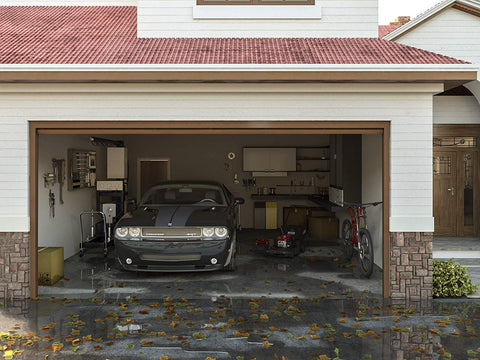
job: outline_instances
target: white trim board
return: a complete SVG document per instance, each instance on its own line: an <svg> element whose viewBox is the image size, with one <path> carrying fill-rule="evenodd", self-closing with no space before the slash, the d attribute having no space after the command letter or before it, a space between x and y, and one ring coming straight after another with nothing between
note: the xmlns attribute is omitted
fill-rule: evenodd
<svg viewBox="0 0 480 360"><path fill-rule="evenodd" d="M390 217L390 222L389 231L392 232L434 232L434 217Z"/></svg>
<svg viewBox="0 0 480 360"><path fill-rule="evenodd" d="M1 232L30 232L30 217L16 217L0 216L0 226Z"/></svg>
<svg viewBox="0 0 480 360"><path fill-rule="evenodd" d="M321 19L322 12L320 4L310 5L288 5L283 6L275 5L199 5L193 4L193 19L285 19L289 20L296 19Z"/></svg>

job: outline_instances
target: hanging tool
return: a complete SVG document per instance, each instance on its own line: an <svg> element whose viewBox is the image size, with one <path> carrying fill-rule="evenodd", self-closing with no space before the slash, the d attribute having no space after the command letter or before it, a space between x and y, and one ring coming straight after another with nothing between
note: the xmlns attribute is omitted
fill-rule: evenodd
<svg viewBox="0 0 480 360"><path fill-rule="evenodd" d="M55 217L55 195L50 188L49 193L49 203L50 213L50 217L53 218Z"/></svg>
<svg viewBox="0 0 480 360"><path fill-rule="evenodd" d="M57 181L59 185L59 198L60 204L64 204L63 197L63 187L65 179L65 159L52 159L52 164L54 169L54 173L56 173L57 177Z"/></svg>

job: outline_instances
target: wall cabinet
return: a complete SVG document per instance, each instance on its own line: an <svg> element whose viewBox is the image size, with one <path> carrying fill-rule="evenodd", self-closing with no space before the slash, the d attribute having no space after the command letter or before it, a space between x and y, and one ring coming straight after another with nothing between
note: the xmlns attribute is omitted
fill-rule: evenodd
<svg viewBox="0 0 480 360"><path fill-rule="evenodd" d="M296 171L296 148L243 148L243 171L264 172L277 172Z"/></svg>

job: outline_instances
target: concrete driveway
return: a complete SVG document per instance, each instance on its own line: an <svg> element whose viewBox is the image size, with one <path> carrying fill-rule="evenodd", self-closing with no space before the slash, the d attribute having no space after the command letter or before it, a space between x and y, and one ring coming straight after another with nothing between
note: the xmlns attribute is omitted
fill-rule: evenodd
<svg viewBox="0 0 480 360"><path fill-rule="evenodd" d="M390 303L383 301L380 294L382 273L376 272L373 279L364 279L358 276L356 267L342 261L341 252L334 242L328 246L311 248L304 255L291 259L264 257L255 253L250 241L241 243L238 272L232 273L154 274L125 273L118 269L112 257L104 259L99 252L91 251L81 260L76 257L69 260L66 269L67 280L61 280L55 287L41 287L41 298L27 301L4 301L0 313L1 342L5 350L4 355L16 359L66 359L82 357L88 359L235 359L299 359L448 359L451 353L453 358L466 359L480 357L480 344L477 334L480 330L480 303L468 300Z"/></svg>

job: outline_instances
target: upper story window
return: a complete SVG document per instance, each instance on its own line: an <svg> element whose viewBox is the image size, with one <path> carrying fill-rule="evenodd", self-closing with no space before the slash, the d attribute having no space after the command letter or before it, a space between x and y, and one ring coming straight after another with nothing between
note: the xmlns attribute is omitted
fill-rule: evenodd
<svg viewBox="0 0 480 360"><path fill-rule="evenodd" d="M197 0L197 5L315 5L315 0Z"/></svg>

